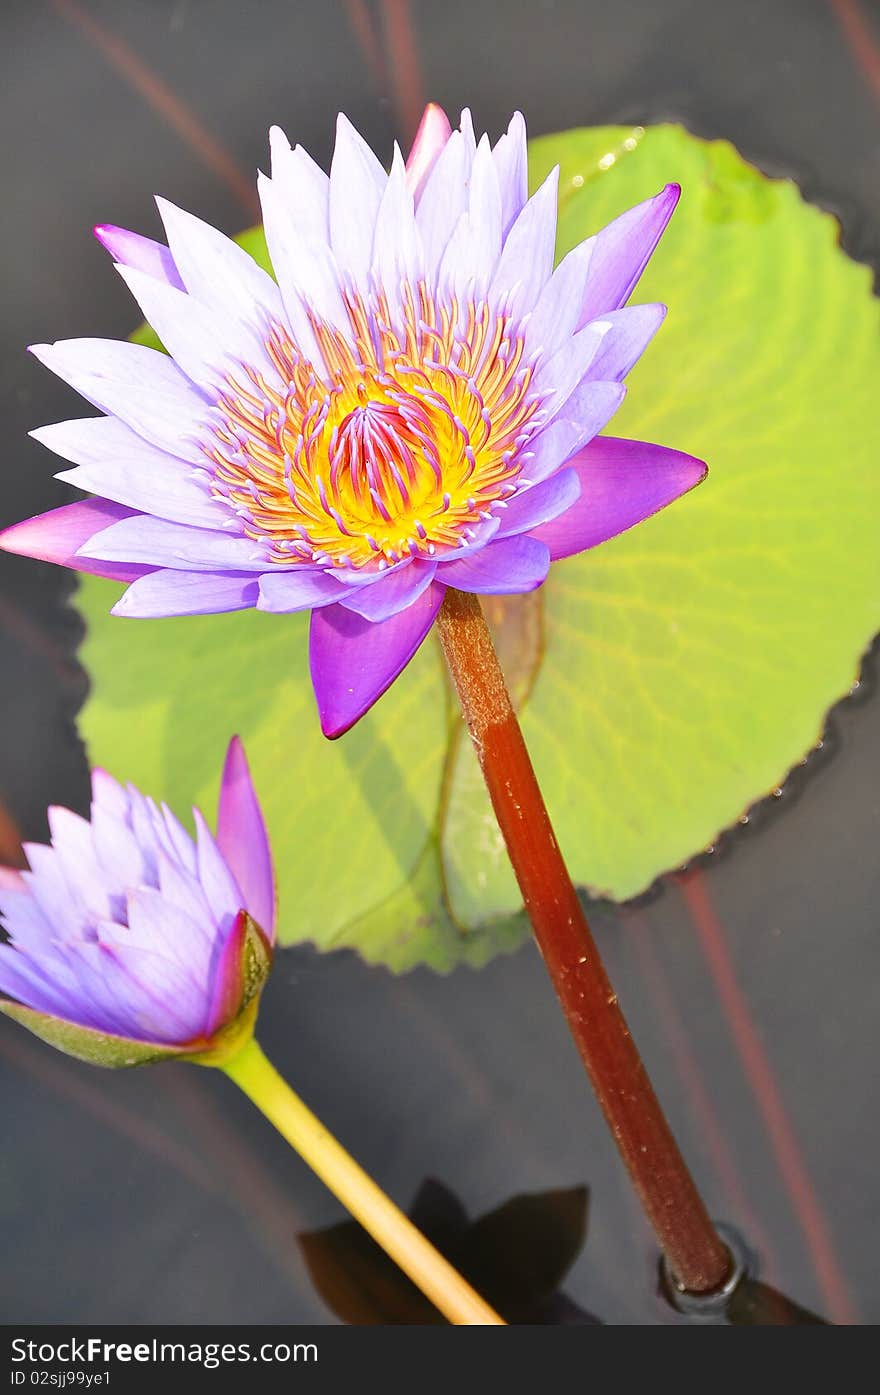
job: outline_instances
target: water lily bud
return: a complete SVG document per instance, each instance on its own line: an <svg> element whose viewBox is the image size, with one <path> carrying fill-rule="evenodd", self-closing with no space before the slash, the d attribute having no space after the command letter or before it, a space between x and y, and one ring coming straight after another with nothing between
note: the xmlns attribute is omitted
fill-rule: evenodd
<svg viewBox="0 0 880 1395"><path fill-rule="evenodd" d="M58 1049L92 1064L118 1068L172 1058L222 1065L251 1038L262 989L271 966L276 916L274 873L269 842L241 743L232 739L222 777L215 839L197 809L193 839L170 810L98 769L93 772L90 820L63 808L49 809L51 844L25 844L30 869L0 876L0 923L9 939L0 949L0 1010Z"/></svg>

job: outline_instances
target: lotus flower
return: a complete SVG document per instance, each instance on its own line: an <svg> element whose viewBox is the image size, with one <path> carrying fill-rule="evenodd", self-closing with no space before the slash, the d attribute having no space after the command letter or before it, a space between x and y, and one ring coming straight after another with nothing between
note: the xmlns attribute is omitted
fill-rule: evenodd
<svg viewBox="0 0 880 1395"><path fill-rule="evenodd" d="M144 618L256 608L279 613L311 609L310 666L324 733L339 736L363 714L407 664L433 624L447 586L478 593L525 593L543 584L551 562L594 546L648 517L702 480L706 467L692 457L662 447L598 436L624 398L624 378L663 321L663 305L625 306L680 196L672 184L575 248L554 268L558 169L528 198L525 124L518 114L496 145L476 139L468 112L454 133L441 110L429 106L407 163L396 148L389 174L342 115L329 176L276 128L271 133L272 176L258 181L274 281L236 243L168 202L158 201L168 246L111 226L95 230L169 354L133 344L86 338L33 347L34 354L106 415L44 427L32 434L77 467L58 476L98 496L14 526L1 539L6 548L130 583L113 612Z"/></svg>
<svg viewBox="0 0 880 1395"><path fill-rule="evenodd" d="M51 845L25 845L30 871L0 873L0 917L9 941L0 950L0 1010L65 1052L102 1066L128 1066L173 1056L218 1064L250 1038L262 986L270 965L275 923L274 873L267 836L241 744L236 737L230 745L221 783L216 840L196 809L194 841L171 812L100 770L93 771L91 821L61 807L49 810Z"/></svg>

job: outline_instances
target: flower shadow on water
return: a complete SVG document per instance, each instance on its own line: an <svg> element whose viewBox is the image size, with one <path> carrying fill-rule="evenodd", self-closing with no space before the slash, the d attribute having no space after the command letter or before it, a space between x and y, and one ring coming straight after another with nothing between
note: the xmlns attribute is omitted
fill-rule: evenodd
<svg viewBox="0 0 880 1395"><path fill-rule="evenodd" d="M601 1320L583 1311L558 1288L580 1252L586 1239L589 1194L585 1186L516 1196L473 1222L454 1193L433 1178L423 1182L409 1210L410 1218L512 1324L595 1325ZM348 1221L319 1231L303 1233L298 1239L312 1278L319 1293L342 1321L354 1325L433 1325L445 1321L356 1222Z"/></svg>

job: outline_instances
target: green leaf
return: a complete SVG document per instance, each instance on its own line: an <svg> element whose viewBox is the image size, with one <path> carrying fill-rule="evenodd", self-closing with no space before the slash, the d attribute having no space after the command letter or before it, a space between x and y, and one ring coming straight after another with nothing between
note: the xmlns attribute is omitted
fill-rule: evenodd
<svg viewBox="0 0 880 1395"><path fill-rule="evenodd" d="M619 539L553 568L536 616L515 600L499 609L504 655L521 696L525 732L563 849L579 885L620 899L637 895L663 871L699 851L783 779L820 737L827 708L851 689L862 653L880 624L880 471L876 395L880 372L880 326L869 271L839 252L835 220L804 202L793 183L765 179L724 142L705 143L674 127L574 131L532 143L532 183L562 164L559 254L671 180L683 184L682 203L635 297L669 304L668 321L629 381L629 394L612 432L678 447L709 461L710 478L698 491ZM283 939L352 946L393 968L479 963L519 942L526 929L521 903L469 748L452 713L433 641L363 723L333 746L320 738L307 678L305 621L250 613L173 621L120 621L107 615L116 587L87 578L81 597L91 628L84 652L94 691L81 721L92 759L177 803L211 803L223 748L233 729L244 737L268 815L279 865Z"/></svg>
<svg viewBox="0 0 880 1395"><path fill-rule="evenodd" d="M760 797L775 789L820 737L827 708L851 689L862 653L880 624L880 443L875 391L880 377L880 318L869 271L839 253L835 220L805 203L793 183L765 179L724 142L704 143L669 125L646 131L580 131L535 141L530 154L533 181L561 163L559 253L670 180L684 187L680 206L635 295L639 301L664 300L670 311L658 338L630 376L628 398L610 428L616 434L678 447L710 462L709 480L695 493L617 540L557 566L545 591L545 655L524 718L525 734L565 853L578 883L621 900L641 893L662 872L701 850ZM444 861L451 910L464 921L514 908L519 899L470 750L462 748L452 786Z"/></svg>

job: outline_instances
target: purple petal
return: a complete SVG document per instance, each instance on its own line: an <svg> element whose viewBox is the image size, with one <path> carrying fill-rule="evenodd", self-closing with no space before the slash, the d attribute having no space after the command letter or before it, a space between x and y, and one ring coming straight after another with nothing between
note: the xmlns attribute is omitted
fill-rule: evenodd
<svg viewBox="0 0 880 1395"><path fill-rule="evenodd" d="M524 533L543 523L550 521L574 503L580 492L580 479L573 468L563 468L548 479L524 490L509 501L502 515L501 526L497 535L499 539Z"/></svg>
<svg viewBox="0 0 880 1395"><path fill-rule="evenodd" d="M111 915L109 895L101 874L94 842L91 824L77 813L60 806L51 806L47 812L52 841L52 850L65 876L71 896L82 907L91 914L107 917Z"/></svg>
<svg viewBox="0 0 880 1395"><path fill-rule="evenodd" d="M203 817L197 808L193 812L197 836L198 878L212 913L219 924L224 916L235 915L245 907L245 898Z"/></svg>
<svg viewBox="0 0 880 1395"><path fill-rule="evenodd" d="M259 579L259 598L257 604L259 609L276 614L289 613L331 604L339 601L344 593L343 584L329 571L303 567L299 569L282 570L262 574Z"/></svg>
<svg viewBox="0 0 880 1395"><path fill-rule="evenodd" d="M0 891L4 890L15 891L24 891L26 885L19 870L0 865Z"/></svg>
<svg viewBox="0 0 880 1395"><path fill-rule="evenodd" d="M557 266L543 288L527 323L525 338L528 353L549 356L555 353L577 328L592 248L589 242L583 242L571 250Z"/></svg>
<svg viewBox="0 0 880 1395"><path fill-rule="evenodd" d="M572 393L563 411L528 444L531 457L523 466L527 477L537 483L546 478L579 451L604 428L625 397L627 389L621 384L589 381L583 384Z"/></svg>
<svg viewBox="0 0 880 1395"><path fill-rule="evenodd" d="M191 939L194 953L200 955L213 952L216 936L214 919L203 890L196 875L178 859L170 855L165 848L160 848L157 853L158 891L166 901L186 914L193 929Z"/></svg>
<svg viewBox="0 0 880 1395"><path fill-rule="evenodd" d="M168 846L170 856L178 858L189 872L196 877L198 870L198 860L196 847L194 841L169 807L163 804L160 812L150 801L158 837L160 827Z"/></svg>
<svg viewBox="0 0 880 1395"><path fill-rule="evenodd" d="M137 840L125 819L112 812L101 802L93 799L90 816L90 823L95 850L103 879L112 893L118 893L128 888L144 884L147 879L145 862Z"/></svg>
<svg viewBox="0 0 880 1395"><path fill-rule="evenodd" d="M465 541L454 545L438 545L436 549L436 559L438 563L451 562L485 547L499 531L501 524L500 515L493 515L465 528Z"/></svg>
<svg viewBox="0 0 880 1395"><path fill-rule="evenodd" d="M562 412L571 396L583 383L588 373L593 381L599 376L592 373L592 366L601 349L603 340L611 331L611 323L606 320L594 320L576 333L550 358L540 363L533 379L533 390L547 395L547 414L551 420Z"/></svg>
<svg viewBox="0 0 880 1395"><path fill-rule="evenodd" d="M56 938L79 937L84 933L82 922L82 898L72 891L61 858L55 849L45 844L33 844L28 842L24 844L29 870L24 876L31 897L38 904L53 927ZM11 934L16 932L10 926Z"/></svg>
<svg viewBox="0 0 880 1395"><path fill-rule="evenodd" d="M476 140L473 123L472 114L469 108L463 108L460 117L459 130L463 139L468 162L468 173L471 167L476 150Z"/></svg>
<svg viewBox="0 0 880 1395"><path fill-rule="evenodd" d="M409 662L430 630L443 599L444 587L435 581L414 603L390 619L376 625L339 605L313 612L310 633L310 667L323 734L332 739L340 736L354 725L387 689Z"/></svg>
<svg viewBox="0 0 880 1395"><path fill-rule="evenodd" d="M277 901L273 860L263 814L254 788L242 743L236 735L230 742L222 775L217 818L217 846L236 879L245 899L245 908L270 941L274 943Z"/></svg>
<svg viewBox="0 0 880 1395"><path fill-rule="evenodd" d="M95 237L110 254L115 262L137 269L178 289L184 289L184 285L168 247L152 239L113 225L98 225L93 230Z"/></svg>
<svg viewBox="0 0 880 1395"><path fill-rule="evenodd" d="M546 543L553 561L578 553L602 543L649 517L701 482L707 471L704 463L684 453L652 444L601 436L591 442L571 463L580 478L581 490L579 498L564 514L534 530L532 536Z"/></svg>
<svg viewBox="0 0 880 1395"><path fill-rule="evenodd" d="M120 927L110 925L99 927L100 943L79 942L68 947L71 961L78 969L87 1002L94 1003L95 1011L110 1029L122 1035L142 1040L182 1043L199 1036L204 1023L206 1008L204 988L192 978L181 975L178 964L162 953L121 942ZM164 923L165 907L157 903L154 912L156 931Z"/></svg>
<svg viewBox="0 0 880 1395"><path fill-rule="evenodd" d="M531 311L553 271L556 233L559 168L555 167L525 206L510 229L490 289L490 298L499 298L516 286L512 301L513 314L522 315Z"/></svg>
<svg viewBox="0 0 880 1395"><path fill-rule="evenodd" d="M374 584L357 588L344 597L340 603L348 609L375 623L386 621L418 599L432 582L437 569L437 562L428 563L415 561L394 568L389 574Z"/></svg>
<svg viewBox="0 0 880 1395"><path fill-rule="evenodd" d="M670 219L680 196L680 185L668 184L659 194L622 214L597 235L580 320L581 324L624 305L638 282Z"/></svg>
<svg viewBox="0 0 880 1395"><path fill-rule="evenodd" d="M121 581L133 581L150 573L153 567L119 562L89 560L78 556L78 550L96 533L104 530L111 524L134 516L132 510L103 500L91 499L61 507L11 526L0 534L0 548L9 552L67 566L83 572Z"/></svg>
<svg viewBox="0 0 880 1395"><path fill-rule="evenodd" d="M159 569L133 583L113 606L111 614L128 618L152 618L223 613L256 607L259 599L259 580L257 576L240 573L185 572L172 569Z"/></svg>
<svg viewBox="0 0 880 1395"><path fill-rule="evenodd" d="M36 973L44 975L61 999L56 1012L63 1018L116 1035L135 1036L147 1040L153 1038L152 1025L135 1033L130 1032L132 983L125 975L120 983L120 968L114 952L109 946L92 941L68 941L49 963L43 955L35 966ZM140 1011L146 1006L141 995Z"/></svg>
<svg viewBox="0 0 880 1395"><path fill-rule="evenodd" d="M417 203L429 174L452 133L451 125L445 111L436 103L429 103L426 107L406 162L407 183Z"/></svg>
<svg viewBox="0 0 880 1395"><path fill-rule="evenodd" d="M602 317L604 323L610 323L611 329L603 338L595 358L590 366L590 378L611 382L623 379L638 360L660 327L666 315L666 306L661 304L646 304L626 308L608 313Z"/></svg>
<svg viewBox="0 0 880 1395"><path fill-rule="evenodd" d="M102 562L133 562L154 567L188 571L241 571L254 573L267 563L265 555L253 539L217 530L192 527L145 515L124 511L128 516L92 535L83 546L90 559Z"/></svg>
<svg viewBox="0 0 880 1395"><path fill-rule="evenodd" d="M173 966L181 983L185 983L191 993L197 994L202 987L216 932L207 907L205 920L193 920L189 908L173 903L158 889L140 887L127 894L126 929L113 936L113 941L123 947L126 956L131 947L162 956Z"/></svg>
<svg viewBox="0 0 880 1395"><path fill-rule="evenodd" d="M152 801L147 800L130 782L125 791L128 802L128 811L126 819L138 842L144 862L146 883L154 887L158 885L158 851L167 838L163 840L152 806ZM195 855L193 846L192 865L195 866Z"/></svg>
<svg viewBox="0 0 880 1395"><path fill-rule="evenodd" d="M458 561L443 565L439 574L443 584L465 591L483 594L512 594L534 590L545 581L551 560L548 548L532 536L516 536L493 542L483 550Z"/></svg>
<svg viewBox="0 0 880 1395"><path fill-rule="evenodd" d="M37 899L29 882L22 877L17 887L4 886L0 882L0 923L18 948L39 954L48 948L52 941L61 937L66 924L46 901L46 896ZM30 881L36 880L29 874Z"/></svg>
<svg viewBox="0 0 880 1395"><path fill-rule="evenodd" d="M437 271L437 281L444 295L471 299L475 294L481 297L487 295L488 276L494 268L495 260L487 254L487 248L469 213L464 211L460 217L447 243Z"/></svg>
<svg viewBox="0 0 880 1395"><path fill-rule="evenodd" d="M56 985L47 978L45 966L34 961L26 953L7 945L0 945L0 992L39 1012L67 1017L78 1010L76 1005L69 1002L68 995L63 988ZM89 1009L83 1004L83 1020L89 1024Z"/></svg>
<svg viewBox="0 0 880 1395"><path fill-rule="evenodd" d="M221 528L230 518L229 510L211 497L198 481L187 477L181 462L174 462L156 452L152 463L146 467L135 462L138 452L132 451L129 458L115 460L103 465L87 465L57 472L55 478L78 489L125 506L134 511L153 514L170 522L198 527ZM96 419L113 423L112 418ZM149 447L143 442L145 449L144 461Z"/></svg>

